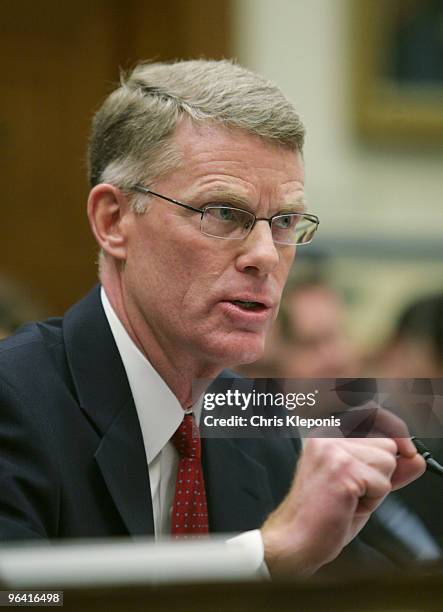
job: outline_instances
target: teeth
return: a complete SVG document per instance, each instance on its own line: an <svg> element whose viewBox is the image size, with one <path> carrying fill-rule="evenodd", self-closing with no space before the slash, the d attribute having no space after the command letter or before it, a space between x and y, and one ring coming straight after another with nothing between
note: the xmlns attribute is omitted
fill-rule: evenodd
<svg viewBox="0 0 443 612"><path fill-rule="evenodd" d="M233 303L237 304L243 308L250 309L251 309L255 308L259 306L259 303L255 302L243 301L239 300L235 300Z"/></svg>

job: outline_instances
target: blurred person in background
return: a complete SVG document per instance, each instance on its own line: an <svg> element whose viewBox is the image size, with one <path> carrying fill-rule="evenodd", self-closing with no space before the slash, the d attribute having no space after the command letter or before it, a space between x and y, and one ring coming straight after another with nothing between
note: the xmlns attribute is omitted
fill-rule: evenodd
<svg viewBox="0 0 443 612"><path fill-rule="evenodd" d="M29 295L29 291L24 290L18 283L14 283L10 279L0 276L0 339L6 337L14 332L23 324L30 320L35 320L41 317L43 310L40 304L38 304L34 298Z"/></svg>
<svg viewBox="0 0 443 612"><path fill-rule="evenodd" d="M287 287L281 307L280 316L281 329L286 346L285 356L283 364L283 373L285 378L328 378L351 377L358 374L359 370L358 352L348 335L345 326L345 304L339 293L320 276L313 277L294 282Z"/></svg>
<svg viewBox="0 0 443 612"><path fill-rule="evenodd" d="M443 291L430 296L425 296L407 305L400 314L389 339L372 360L379 376L387 378L443 378Z"/></svg>
<svg viewBox="0 0 443 612"><path fill-rule="evenodd" d="M380 378L395 379L407 379L406 383L411 390L421 391L432 398L432 378L443 378L443 291L414 300L405 306L399 314L389 338L378 352L370 358L368 370ZM441 509L443 505L443 487L441 481L434 475L428 472L422 478L407 489L395 492L395 497L401 500L420 517L422 521L439 545L443 547L443 523L441 519ZM435 457L441 462L443 461L443 441L439 438L425 438L425 442ZM423 406L423 410L432 409L432 406Z"/></svg>
<svg viewBox="0 0 443 612"><path fill-rule="evenodd" d="M249 376L281 377L290 379L351 377L359 374L360 368L359 352L347 333L345 321L346 317L345 303L339 292L325 278L324 272L311 268L305 264L297 264L288 282L283 295L278 317L267 339L264 357L257 362L243 367L241 371Z"/></svg>

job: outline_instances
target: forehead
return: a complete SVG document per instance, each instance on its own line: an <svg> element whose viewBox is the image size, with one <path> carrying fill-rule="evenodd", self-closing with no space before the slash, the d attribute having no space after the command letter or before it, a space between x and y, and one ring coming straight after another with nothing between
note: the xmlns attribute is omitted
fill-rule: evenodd
<svg viewBox="0 0 443 612"><path fill-rule="evenodd" d="M285 147L267 141L257 136L235 128L234 129L212 124L197 124L185 119L179 125L172 139L173 145L178 148L181 154L181 161L178 167L161 180L162 185L166 183L169 191L180 189L181 197L191 197L203 190L210 191L215 194L225 192L234 194L249 201L265 196L274 197L289 201L303 193L304 173L302 158L299 151L292 151Z"/></svg>

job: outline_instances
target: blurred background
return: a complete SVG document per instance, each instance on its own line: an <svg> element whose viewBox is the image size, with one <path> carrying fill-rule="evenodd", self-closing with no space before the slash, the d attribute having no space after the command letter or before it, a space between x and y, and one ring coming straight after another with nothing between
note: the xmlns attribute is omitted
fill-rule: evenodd
<svg viewBox="0 0 443 612"><path fill-rule="evenodd" d="M306 160L308 209L321 217L320 229L313 245L300 247L282 313L269 344L269 352L253 372L295 375L334 376L336 372L375 372L379 375L406 372L398 358L407 354L422 374L442 375L439 297L443 282L443 0L190 0L79 0L75 2L3 0L0 27L1 94L0 99L0 177L1 183L0 334L6 335L24 319L60 314L96 282L96 249L88 228L85 210L87 190L85 154L91 115L118 81L119 68L128 69L141 59L166 59L200 57L231 57L277 83L296 106L307 126ZM426 306L408 322L406 311L435 293L432 312ZM287 365L298 361L315 364L301 373Z"/></svg>

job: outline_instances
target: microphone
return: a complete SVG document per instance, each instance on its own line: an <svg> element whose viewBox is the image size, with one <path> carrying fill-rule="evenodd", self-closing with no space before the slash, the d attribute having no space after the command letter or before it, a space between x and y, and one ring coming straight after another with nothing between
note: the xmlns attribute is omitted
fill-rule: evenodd
<svg viewBox="0 0 443 612"><path fill-rule="evenodd" d="M423 443L420 439L414 436L411 439L417 451L424 459L426 463L427 470L443 478L443 467L432 455L430 451Z"/></svg>

